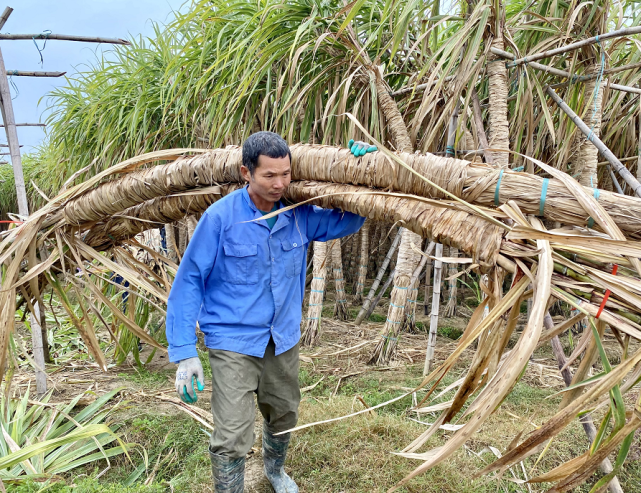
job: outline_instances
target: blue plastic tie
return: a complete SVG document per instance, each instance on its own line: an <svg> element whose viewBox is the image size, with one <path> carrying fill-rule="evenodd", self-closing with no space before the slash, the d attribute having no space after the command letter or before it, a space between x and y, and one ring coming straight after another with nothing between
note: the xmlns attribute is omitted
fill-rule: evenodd
<svg viewBox="0 0 641 493"><path fill-rule="evenodd" d="M39 47L36 41L36 36L33 36L32 39L39 53L41 66L42 68L43 64L43 58L42 53L46 47L46 43L49 36L52 32L51 30L46 30L41 33L41 34L37 36L39 40L44 38L44 43L42 49Z"/></svg>
<svg viewBox="0 0 641 493"><path fill-rule="evenodd" d="M446 145L446 156L455 156L455 150L453 146L448 145L447 147Z"/></svg>
<svg viewBox="0 0 641 493"><path fill-rule="evenodd" d="M520 172L524 171L524 166L520 166L515 168L512 170L515 172Z"/></svg>
<svg viewBox="0 0 641 493"><path fill-rule="evenodd" d="M381 335L381 337L385 339L394 341L398 341L398 338L396 337L389 336L385 335Z"/></svg>
<svg viewBox="0 0 641 493"><path fill-rule="evenodd" d="M324 290L311 290L311 292L322 293L324 293Z"/></svg>
<svg viewBox="0 0 641 493"><path fill-rule="evenodd" d="M319 317L307 317L307 320L319 320Z"/></svg>
<svg viewBox="0 0 641 493"><path fill-rule="evenodd" d="M12 70L14 71L8 71L10 72L9 77L9 82L13 88L16 94L16 96L10 99L15 100L19 95L19 90L13 79L14 75L18 76L18 71L16 70Z"/></svg>
<svg viewBox="0 0 641 493"><path fill-rule="evenodd" d="M313 279L322 280L326 279L323 277L313 277Z"/></svg>
<svg viewBox="0 0 641 493"><path fill-rule="evenodd" d="M397 322L389 320L389 318L387 318L386 321L387 322L395 324L399 324L402 322Z"/></svg>
<svg viewBox="0 0 641 493"><path fill-rule="evenodd" d="M403 287L395 286L395 289L401 289L406 290L410 288L408 287Z"/></svg>
<svg viewBox="0 0 641 493"><path fill-rule="evenodd" d="M402 305L403 306L395 305L395 304L390 302L390 306L398 308L403 308L406 306Z"/></svg>
<svg viewBox="0 0 641 493"><path fill-rule="evenodd" d="M539 216L544 216L544 208L547 195L548 187L550 180L549 178L545 178L543 181L539 208Z"/></svg>
<svg viewBox="0 0 641 493"><path fill-rule="evenodd" d="M499 193L502 177L503 177L504 169L501 169L499 175L496 188L495 190L494 201L495 206L499 206Z"/></svg>

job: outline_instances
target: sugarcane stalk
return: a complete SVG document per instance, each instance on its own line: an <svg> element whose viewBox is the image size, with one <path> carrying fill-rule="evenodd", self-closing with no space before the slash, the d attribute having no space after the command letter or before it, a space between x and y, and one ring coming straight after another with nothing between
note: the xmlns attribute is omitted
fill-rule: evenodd
<svg viewBox="0 0 641 493"><path fill-rule="evenodd" d="M357 263L358 267L358 275L356 276L356 280L353 291L354 293L353 303L354 305L362 303L362 298L364 291L364 286L366 279L368 267L369 236L371 225L371 221L367 220L361 229L360 238L360 252Z"/></svg>
<svg viewBox="0 0 641 493"><path fill-rule="evenodd" d="M509 151L509 130L507 101L508 93L508 81L507 70L503 62L498 57L494 56L487 64L489 103L489 121L490 145L494 148ZM495 163L502 167L507 167L509 163L509 152L496 152L493 157ZM503 49L503 41L502 34L498 34L500 35L492 40L492 46Z"/></svg>
<svg viewBox="0 0 641 493"><path fill-rule="evenodd" d="M563 111L564 111L581 131L597 148L606 159L631 188L635 195L641 198L641 184L623 164L616 158L612 152L598 137L594 135L589 128L579 117L556 93L552 88L547 86L546 91Z"/></svg>
<svg viewBox="0 0 641 493"><path fill-rule="evenodd" d="M434 357L436 337L438 325L441 280L442 270L442 260L437 260L443 256L443 244L437 244L435 256L437 259L434 264L434 285L432 297L432 302L430 326L426 356L423 374L428 375L432 365Z"/></svg>
<svg viewBox="0 0 641 493"><path fill-rule="evenodd" d="M365 317L365 315L370 306L386 270L390 262L394 252L399 245L402 233L402 228L400 228L395 237L390 248L387 253L387 254L369 291L366 299L355 321L355 325L360 325Z"/></svg>
<svg viewBox="0 0 641 493"><path fill-rule="evenodd" d="M313 269L307 317L301 337L301 344L304 346L311 346L315 345L320 337L321 331L321 322L324 292L325 291L327 272L327 243L323 242L313 242Z"/></svg>
<svg viewBox="0 0 641 493"><path fill-rule="evenodd" d="M529 63L540 59L547 58L570 51L576 50L582 47L616 37L626 36L641 33L641 26L636 26L634 27L621 29L613 32L601 34L594 37L579 41L565 46L539 53L532 54L512 62L508 63L508 67L515 67L524 63Z"/></svg>
<svg viewBox="0 0 641 493"><path fill-rule="evenodd" d="M457 301L457 278L455 277L458 272L458 265L452 261L449 265L448 275L449 279L449 294L447 304L446 304L444 316L446 317L453 317L456 315ZM458 257L458 250L454 247L450 247L449 252L449 257Z"/></svg>
<svg viewBox="0 0 641 493"><path fill-rule="evenodd" d="M572 375L570 369L566 367L567 360L564 353L559 337L555 336L550 342L555 357L566 387L572 385ZM596 428L589 413L582 416L580 419L581 424L591 444L596 436ZM608 490L612 493L624 493L616 475L608 485ZM613 471L612 465L609 459L605 458L600 464L600 468L603 473L607 475ZM550 330L555 326L549 312L544 316L544 326L546 330Z"/></svg>
<svg viewBox="0 0 641 493"><path fill-rule="evenodd" d="M348 320L349 316L349 313L347 309L347 303L345 289L345 282L342 264L341 248L341 244L340 240L333 240L330 245L330 256L331 260L335 286L335 297L334 316L341 320Z"/></svg>

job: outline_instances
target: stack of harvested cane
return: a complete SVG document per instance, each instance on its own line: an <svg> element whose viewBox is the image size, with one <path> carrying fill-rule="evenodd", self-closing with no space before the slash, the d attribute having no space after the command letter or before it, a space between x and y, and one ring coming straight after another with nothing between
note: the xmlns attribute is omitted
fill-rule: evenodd
<svg viewBox="0 0 641 493"><path fill-rule="evenodd" d="M420 236L458 249L477 271L488 275L487 297L472 315L468 326L452 354L422 382L421 387L430 386L428 397L466 349L477 341L476 355L449 409L445 410L434 426L403 451L405 456L425 460L405 481L447 458L473 435L512 390L535 348L567 329L568 323L544 329L544 318L555 299L578 309L576 320L588 318L585 359L572 381L575 386L588 377L585 369L601 356L604 372L573 391L557 414L483 471L488 472L509 466L536 452L581 413L602 406L610 406L609 420L604 420L599 439L586 454L560 466L564 474L550 474L531 480L557 482L556 491L566 491L589 476L605 456L617 448L627 453L633 431L641 425L641 404L627 408L623 397L641 377L641 350L628 355L629 339L641 339L641 199L601 191L597 202L593 192L559 171L538 163L551 179L450 158L381 151L356 159L345 149L327 146L293 145L293 180L286 197L293 205L307 200L319 206L345 209L378 221L399 223ZM156 152L131 159L59 194L19 227L8 232L0 244L0 264L7 263L0 294L0 372L4 369L17 292L30 304L38 300L46 283L59 290L59 280L89 287L97 302L82 307L89 313L105 307L139 338L160 348L153 338L109 301L95 284L92 274L102 269L119 273L139 295L159 305L166 303L171 277L153 271L131 257L124 245L134 243L135 234L203 211L216 200L241 186L241 150L235 147L207 151L176 150ZM441 425L456 419L465 424L442 447L423 453L418 451ZM623 357L620 364L611 367L600 344L607 326L621 344ZM514 334L522 301L533 298L529 321L512 349L506 351L508 339ZM99 365L107 367L94 333L78 322L77 327ZM176 265L152 251L157 260L175 270ZM548 231L543 221L561 223L561 227ZM505 276L511 276L510 290L502 292ZM167 164L143 167L153 161L173 160ZM476 395L461 417L459 413L472 395ZM330 269L313 274L325 278ZM314 253L329 257L329 251Z"/></svg>

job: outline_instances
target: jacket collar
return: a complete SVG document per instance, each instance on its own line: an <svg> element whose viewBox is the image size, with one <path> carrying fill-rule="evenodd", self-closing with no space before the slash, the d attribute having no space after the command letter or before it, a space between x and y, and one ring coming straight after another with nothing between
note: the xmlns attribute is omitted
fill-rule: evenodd
<svg viewBox="0 0 641 493"><path fill-rule="evenodd" d="M248 185L244 185L246 186L242 190L242 195L244 200L246 204L254 213L254 219L259 219L263 217L262 213L255 205L248 192ZM272 233L286 226L290 221L293 211L292 209L280 213L277 217L277 221L272 230ZM257 221L257 223L265 227L268 227L265 221ZM280 202L280 208L284 205Z"/></svg>

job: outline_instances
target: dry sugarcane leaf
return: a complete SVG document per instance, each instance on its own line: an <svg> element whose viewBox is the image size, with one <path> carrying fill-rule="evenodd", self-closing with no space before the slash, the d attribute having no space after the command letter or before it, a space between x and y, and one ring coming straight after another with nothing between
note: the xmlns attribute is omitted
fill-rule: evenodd
<svg viewBox="0 0 641 493"><path fill-rule="evenodd" d="M543 327L543 317L547 309L553 265L549 243L544 240L537 240L537 247L543 252L539 256L539 265L536 276L536 295L528 324L524 330L519 341L505 362L477 398L473 405L480 402L478 409L471 417L467 424L452 437L436 455L414 470L389 491L394 491L412 478L443 461L453 453L472 436L495 409L500 404L520 375L537 343Z"/></svg>
<svg viewBox="0 0 641 493"><path fill-rule="evenodd" d="M606 393L623 379L641 360L641 351L637 351L634 355L617 366L603 379L596 382L594 386L588 388L586 392L563 408L539 428L535 430L519 445L505 454L502 458L487 466L476 475L483 475L505 466L518 462L535 451L537 447L562 431L577 415L582 409L589 408L600 399L600 396Z"/></svg>
<svg viewBox="0 0 641 493"><path fill-rule="evenodd" d="M563 244L569 246L577 246L591 249L598 252L611 254L612 252L616 252L622 255L641 257L641 243L625 240L615 240L593 236L587 236L561 234L550 232L543 232L521 226L515 226L507 235L507 239L525 239L529 240L538 239L544 239L554 243Z"/></svg>

